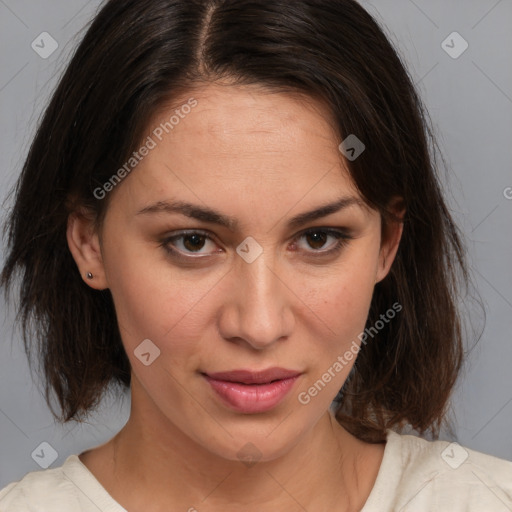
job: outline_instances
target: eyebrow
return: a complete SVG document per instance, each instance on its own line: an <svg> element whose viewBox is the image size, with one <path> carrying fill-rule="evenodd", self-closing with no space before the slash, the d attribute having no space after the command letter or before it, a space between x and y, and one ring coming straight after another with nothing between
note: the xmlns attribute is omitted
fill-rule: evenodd
<svg viewBox="0 0 512 512"><path fill-rule="evenodd" d="M158 213L176 213L205 222L219 225L227 228L233 231L238 228L239 224L237 219L214 210L210 208L181 201L159 201L138 211L137 215L153 214ZM343 197L335 201L321 206L309 211L301 213L288 220L287 225L288 229L293 229L307 223L324 217L342 210L354 205L363 206L363 201L357 197L351 196Z"/></svg>

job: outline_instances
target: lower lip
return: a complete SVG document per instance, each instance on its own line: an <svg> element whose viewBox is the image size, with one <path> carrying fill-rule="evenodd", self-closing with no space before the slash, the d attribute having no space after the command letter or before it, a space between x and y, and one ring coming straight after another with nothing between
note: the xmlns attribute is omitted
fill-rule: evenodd
<svg viewBox="0 0 512 512"><path fill-rule="evenodd" d="M279 404L291 390L299 376L285 379L266 384L250 385L213 379L208 376L204 376L214 391L219 395L222 400L234 409L243 413L259 413L269 411Z"/></svg>

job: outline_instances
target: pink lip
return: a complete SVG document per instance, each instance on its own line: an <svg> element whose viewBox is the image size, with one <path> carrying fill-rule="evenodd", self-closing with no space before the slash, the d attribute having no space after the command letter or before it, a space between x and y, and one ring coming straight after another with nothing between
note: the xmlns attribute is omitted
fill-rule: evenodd
<svg viewBox="0 0 512 512"><path fill-rule="evenodd" d="M203 374L213 389L223 401L236 410L243 413L259 413L267 411L278 405L290 391L301 373L296 371L277 368L271 368L263 371L234 370L233 371Z"/></svg>

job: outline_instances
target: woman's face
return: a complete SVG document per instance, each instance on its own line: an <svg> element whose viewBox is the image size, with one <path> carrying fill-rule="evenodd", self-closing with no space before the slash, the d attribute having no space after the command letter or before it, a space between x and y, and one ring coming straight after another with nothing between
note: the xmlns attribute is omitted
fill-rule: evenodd
<svg viewBox="0 0 512 512"><path fill-rule="evenodd" d="M209 451L234 461L250 442L264 460L275 458L303 440L327 410L355 361L342 356L361 343L358 337L365 325L375 282L383 278L391 266L397 239L382 243L380 214L365 207L342 162L338 140L326 120L328 114L310 100L282 93L267 93L258 88L212 85L192 93L180 103L156 116L146 132L148 150L139 152L140 163L113 191L101 234L101 267L95 269L95 286L103 284L111 290L125 349L132 365L132 410L138 410L163 431L179 431ZM259 373L272 368L284 369L288 373ZM215 375L240 370L247 372Z"/></svg>

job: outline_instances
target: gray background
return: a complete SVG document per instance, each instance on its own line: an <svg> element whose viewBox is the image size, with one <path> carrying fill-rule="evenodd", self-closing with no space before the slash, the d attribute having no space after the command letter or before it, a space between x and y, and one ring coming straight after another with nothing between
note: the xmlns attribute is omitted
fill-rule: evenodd
<svg viewBox="0 0 512 512"><path fill-rule="evenodd" d="M383 24L405 59L431 114L440 143L452 171L448 180L451 192L448 198L455 216L467 236L475 281L484 301L487 315L485 329L478 345L471 352L453 399L454 429L452 434L444 433L445 438L456 439L464 446L512 460L512 345L511 340L512 294L511 254L512 180L512 74L510 54L512 49L512 0L494 0L374 0L361 3ZM96 10L100 2L79 0L0 0L0 96L1 118L0 161L0 201L4 199L17 178L40 114L84 26ZM37 379L31 378L18 334L12 333L13 305L8 306L1 300L2 320L0 355L0 488L28 472L41 469L31 455L42 442L48 442L59 454L52 467L60 465L68 455L104 442L123 426L129 414L129 396L120 404L108 398L99 411L84 424L56 425L40 393ZM48 32L58 43L58 48L48 59L42 59L30 46L42 32ZM469 43L468 49L456 59L448 55L440 44L455 30ZM461 48L461 41L447 39L453 53ZM6 248L1 244L2 258Z"/></svg>

